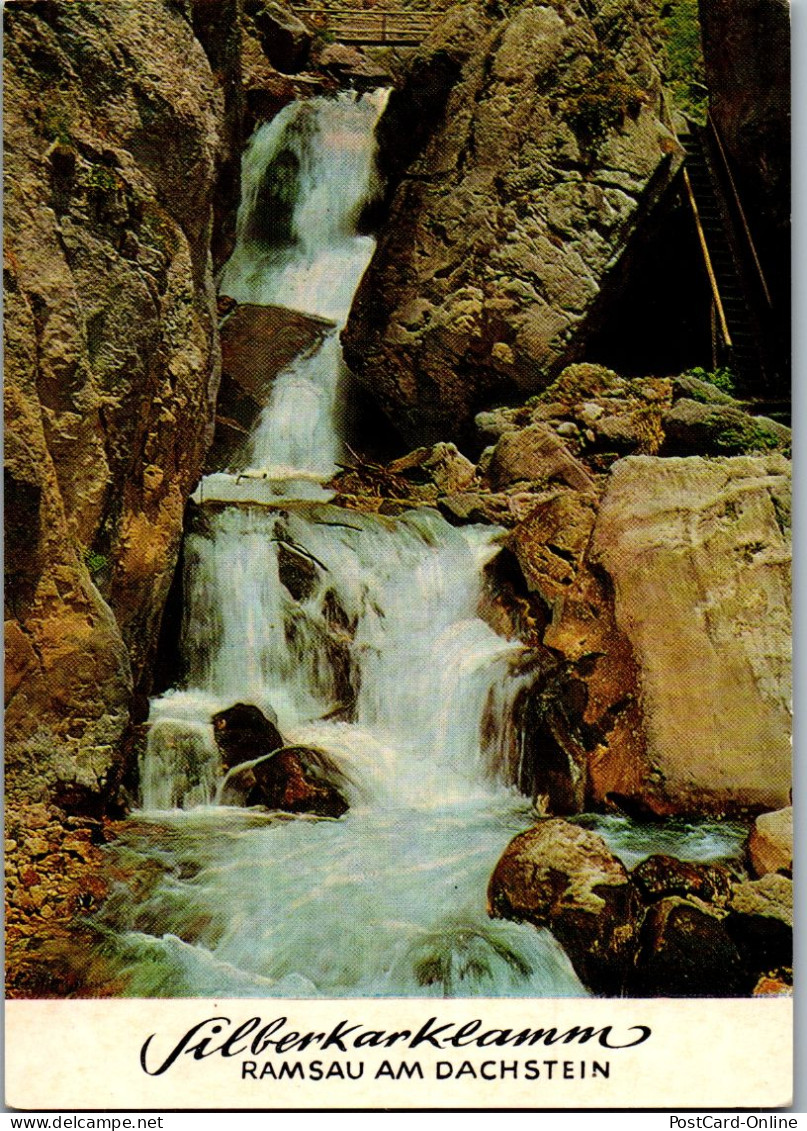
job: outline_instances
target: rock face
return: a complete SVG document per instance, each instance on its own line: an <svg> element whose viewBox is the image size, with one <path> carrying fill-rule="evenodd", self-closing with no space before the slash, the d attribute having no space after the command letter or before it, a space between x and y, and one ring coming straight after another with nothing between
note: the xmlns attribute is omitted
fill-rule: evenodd
<svg viewBox="0 0 807 1131"><path fill-rule="evenodd" d="M566 950L581 980L596 993L618 994L629 974L635 943L639 901L626 870L598 835L560 820L547 820L514 838L499 861L490 882L488 900L491 916L530 922L551 929Z"/></svg>
<svg viewBox="0 0 807 1131"><path fill-rule="evenodd" d="M110 787L135 691L143 691L163 607L178 553L184 504L199 473L210 434L219 363L210 257L210 220L220 150L223 101L204 53L180 7L166 2L131 5L90 3L79 6L52 3L11 5L5 14L5 87L6 167L12 187L6 198L6 611L8 662L6 734L9 789L32 796L72 792L75 802Z"/></svg>
<svg viewBox="0 0 807 1131"><path fill-rule="evenodd" d="M275 751L285 744L277 728L277 717L267 718L259 708L251 704L237 703L231 707L216 713L212 718L215 740L225 767L229 769L246 762L252 762Z"/></svg>
<svg viewBox="0 0 807 1131"><path fill-rule="evenodd" d="M789 464L779 455L712 460L631 457L615 464L597 516L591 557L612 579L617 624L630 641L639 669L648 757L634 791L652 806L678 812L778 807L787 804L790 780L789 701L790 622L789 547L784 527L789 485Z"/></svg>
<svg viewBox="0 0 807 1131"><path fill-rule="evenodd" d="M654 20L643 6L628 0L591 8L573 0L559 5L506 7L506 16L494 18L491 6L470 3L453 9L424 45L403 88L393 93L379 131L381 158L395 187L388 223L358 293L344 337L348 362L404 435L420 442L462 437L474 413L492 402L539 390L581 351L588 335L607 312L615 266L679 167L679 148L659 119L660 82L653 61Z"/></svg>

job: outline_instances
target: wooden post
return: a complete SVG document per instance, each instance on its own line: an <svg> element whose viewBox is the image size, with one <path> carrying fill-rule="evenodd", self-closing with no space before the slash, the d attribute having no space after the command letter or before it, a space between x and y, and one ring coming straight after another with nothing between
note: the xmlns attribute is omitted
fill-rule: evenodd
<svg viewBox="0 0 807 1131"><path fill-rule="evenodd" d="M683 180L696 225L698 237L713 297L713 301L725 346L731 349L732 341L728 328L711 259L697 206L686 167L683 168Z"/></svg>

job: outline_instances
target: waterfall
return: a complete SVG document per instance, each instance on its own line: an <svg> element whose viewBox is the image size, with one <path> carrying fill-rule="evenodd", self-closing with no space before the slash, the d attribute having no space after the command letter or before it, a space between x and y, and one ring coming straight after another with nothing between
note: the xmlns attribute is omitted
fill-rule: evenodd
<svg viewBox="0 0 807 1131"><path fill-rule="evenodd" d="M340 452L338 400L344 371L336 330L319 348L297 358L275 382L271 399L231 473L207 477L196 496L203 517L186 539L185 610L181 642L185 679L151 704L148 746L141 765L142 818L133 821L121 852L145 858L148 878L135 897L121 886L108 901L102 916L128 993L140 996L569 996L584 992L562 949L547 932L487 918L487 880L508 840L530 822L528 804L501 774L518 761L512 710L525 678L517 673L521 647L500 637L477 616L484 566L497 551L498 530L488 526L451 527L435 510L419 509L394 518L345 510L329 504L326 483ZM279 302L342 322L374 244L358 227L364 204L376 191L373 132L384 94L358 99L351 95L290 105L256 132L245 154L236 248L223 274L222 290L242 302ZM253 704L275 721L286 742L318 747L343 767L351 809L337 821L296 817L217 805L223 772L213 735L212 715L238 701Z"/></svg>

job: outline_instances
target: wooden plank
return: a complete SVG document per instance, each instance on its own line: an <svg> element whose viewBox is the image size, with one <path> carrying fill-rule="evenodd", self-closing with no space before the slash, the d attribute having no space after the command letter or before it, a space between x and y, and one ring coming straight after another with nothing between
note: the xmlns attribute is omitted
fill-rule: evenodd
<svg viewBox="0 0 807 1131"><path fill-rule="evenodd" d="M307 17L315 27L327 29L339 42L358 44L372 44L419 43L430 33L439 18L437 14L405 11L387 8L359 9L346 9L300 7L293 9L299 17Z"/></svg>

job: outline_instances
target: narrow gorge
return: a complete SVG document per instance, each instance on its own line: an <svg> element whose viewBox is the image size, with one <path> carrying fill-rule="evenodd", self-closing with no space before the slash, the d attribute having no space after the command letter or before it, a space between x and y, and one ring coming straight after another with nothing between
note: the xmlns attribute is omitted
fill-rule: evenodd
<svg viewBox="0 0 807 1131"><path fill-rule="evenodd" d="M738 996L789 992L792 924L789 717L789 428L782 421L784 360L775 333L756 354L710 340L710 296L682 185L688 125L665 88L663 24L631 5L450 5L419 48L345 50L273 3L21 5L6 22L9 65L6 426L8 994L20 997Z"/></svg>

